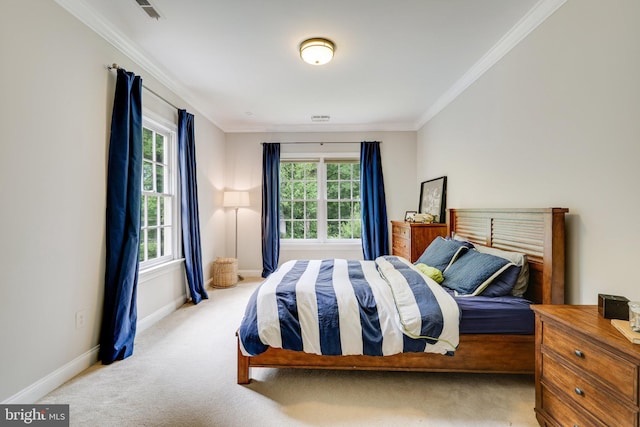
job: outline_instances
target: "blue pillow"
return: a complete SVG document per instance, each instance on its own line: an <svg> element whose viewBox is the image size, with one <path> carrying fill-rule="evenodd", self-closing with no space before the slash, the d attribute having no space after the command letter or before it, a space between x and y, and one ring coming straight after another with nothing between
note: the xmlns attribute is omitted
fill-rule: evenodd
<svg viewBox="0 0 640 427"><path fill-rule="evenodd" d="M449 236L445 237L446 240L450 240L455 242L463 246L465 246L469 248L469 249L473 249L475 247L474 244L468 241L460 239L455 237L450 237Z"/></svg>
<svg viewBox="0 0 640 427"><path fill-rule="evenodd" d="M521 269L521 267L517 265L511 265L490 283L481 294L482 296L493 297L506 296L511 294L517 282Z"/></svg>
<svg viewBox="0 0 640 427"><path fill-rule="evenodd" d="M469 249L459 242L452 240L447 240L441 237L436 237L425 250L418 260L414 264L416 265L420 263L433 267L443 272L444 272L451 262L455 260L463 251L467 251Z"/></svg>
<svg viewBox="0 0 640 427"><path fill-rule="evenodd" d="M492 281L513 264L507 260L503 258L479 252L475 250L469 250L454 261L444 273L444 280L441 284L456 291L461 295L479 295Z"/></svg>

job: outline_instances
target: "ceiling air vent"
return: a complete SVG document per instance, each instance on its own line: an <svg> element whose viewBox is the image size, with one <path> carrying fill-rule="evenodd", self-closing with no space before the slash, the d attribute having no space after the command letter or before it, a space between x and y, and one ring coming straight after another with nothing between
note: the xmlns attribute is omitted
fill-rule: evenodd
<svg viewBox="0 0 640 427"><path fill-rule="evenodd" d="M313 122L327 122L330 120L330 116L328 115L314 115L310 117Z"/></svg>
<svg viewBox="0 0 640 427"><path fill-rule="evenodd" d="M135 0L138 5L143 9L148 16L154 19L158 19L161 17L157 10L146 0Z"/></svg>

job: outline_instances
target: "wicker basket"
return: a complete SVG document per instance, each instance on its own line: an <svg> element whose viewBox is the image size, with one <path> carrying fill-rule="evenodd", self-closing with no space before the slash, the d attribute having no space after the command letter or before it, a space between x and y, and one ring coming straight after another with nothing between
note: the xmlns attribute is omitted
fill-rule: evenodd
<svg viewBox="0 0 640 427"><path fill-rule="evenodd" d="M235 286L238 281L238 276L237 271L238 263L236 258L217 258L213 263L213 274L212 287L217 288L227 288Z"/></svg>

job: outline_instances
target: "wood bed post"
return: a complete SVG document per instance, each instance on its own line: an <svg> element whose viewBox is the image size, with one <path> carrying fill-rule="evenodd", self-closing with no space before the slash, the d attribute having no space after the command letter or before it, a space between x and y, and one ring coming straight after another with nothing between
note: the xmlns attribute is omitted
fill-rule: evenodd
<svg viewBox="0 0 640 427"><path fill-rule="evenodd" d="M238 336L237 361L237 384L249 384L251 380L250 376L249 357L242 354L240 347L239 338Z"/></svg>

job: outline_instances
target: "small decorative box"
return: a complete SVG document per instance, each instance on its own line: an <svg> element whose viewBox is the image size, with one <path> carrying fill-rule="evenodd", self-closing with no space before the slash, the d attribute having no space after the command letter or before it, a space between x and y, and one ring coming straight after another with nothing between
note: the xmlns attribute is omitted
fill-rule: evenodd
<svg viewBox="0 0 640 427"><path fill-rule="evenodd" d="M629 320L629 308L628 303L629 301L626 297L622 296L603 294L598 294L598 311L604 318L611 319Z"/></svg>

